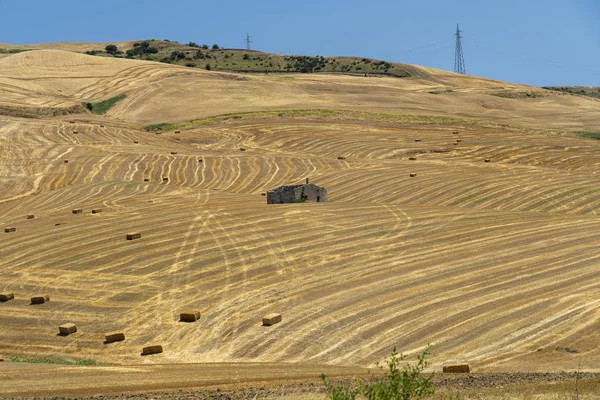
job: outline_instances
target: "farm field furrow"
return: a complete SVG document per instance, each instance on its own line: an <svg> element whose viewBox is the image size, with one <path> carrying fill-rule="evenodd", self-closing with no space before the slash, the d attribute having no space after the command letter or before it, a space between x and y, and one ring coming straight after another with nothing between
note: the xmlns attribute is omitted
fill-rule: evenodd
<svg viewBox="0 0 600 400"><path fill-rule="evenodd" d="M293 74L289 77L217 73L149 62L92 57L63 51L43 50L0 57L0 103L14 108L71 106L124 93L128 95L102 116L83 111L72 115L0 116L0 228L4 228L0 250L0 293L13 292L16 299L0 304L0 358L33 357L88 359L114 365L201 363L320 365L335 372L338 367L374 367L396 346L412 360L427 344L432 344L431 369L440 371L442 364L466 360L476 371L600 371L600 282L598 278L600 227L600 141L576 135L575 131L597 126L596 100L556 94L531 99L490 97L500 82L424 69L417 78L361 78L347 75ZM327 203L267 204L266 192L279 186L303 183L305 179L328 190ZM264 314L282 313L282 322L270 327L260 325ZM179 322L180 311L200 310L199 322ZM161 343L164 353L140 357L143 346ZM70 336L58 336L58 325L76 323L78 331ZM105 333L124 331L124 342L104 344ZM161 122L181 123L155 132L144 124ZM50 295L49 303L30 305L31 296ZM435 95L427 92L443 85L456 89ZM482 112L481 104L498 106L491 112ZM579 109L584 117L560 114ZM141 233L140 239L126 240L129 233ZM504 90L525 90L519 85L507 85ZM222 115L253 111L248 115Z"/></svg>

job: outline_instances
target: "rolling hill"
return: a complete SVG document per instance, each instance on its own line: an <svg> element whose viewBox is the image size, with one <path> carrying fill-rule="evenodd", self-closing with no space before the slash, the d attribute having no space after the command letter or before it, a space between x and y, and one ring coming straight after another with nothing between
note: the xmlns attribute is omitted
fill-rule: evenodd
<svg viewBox="0 0 600 400"><path fill-rule="evenodd" d="M96 360L108 364L223 362L266 362L370 367L385 358L394 345L410 356L432 343L432 369L457 360L468 361L478 371L521 371L600 370L598 248L600 193L600 142L576 134L600 129L600 100L414 66L415 75L407 78L295 73L256 75L209 71L162 63L78 54L90 46L77 43L11 54L0 57L0 188L0 222L17 230L4 234L0 254L0 292L15 292L15 300L0 304L0 357L55 357ZM302 182L306 178L329 189L328 203L267 205L263 193L277 186ZM124 92L127 96L102 116L87 112L80 103L101 101ZM178 322L178 313L189 308L201 310L201 320L191 325ZM269 328L260 325L261 316L270 312L282 312L284 322ZM164 354L140 358L142 345L163 343ZM66 322L76 323L80 331L68 337L57 336L57 326ZM127 341L103 345L105 332L124 330ZM50 303L31 307L28 299L35 294L50 294ZM144 125L170 123L160 132L147 132ZM141 232L141 240L125 241L128 232Z"/></svg>

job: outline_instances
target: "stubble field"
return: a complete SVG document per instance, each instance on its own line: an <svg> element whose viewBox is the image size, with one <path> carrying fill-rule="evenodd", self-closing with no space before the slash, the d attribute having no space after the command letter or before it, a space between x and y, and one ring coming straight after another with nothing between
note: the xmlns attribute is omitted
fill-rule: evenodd
<svg viewBox="0 0 600 400"><path fill-rule="evenodd" d="M593 130L600 123L599 100L545 93L535 98L501 98L489 94L499 89L520 93L525 87L428 70L429 79L364 78L332 75L248 76L200 71L139 61L113 60L47 50L11 55L0 59L0 104L11 109L68 107L125 93L129 96L103 116L87 114L40 118L0 117L0 227L15 227L17 232L2 233L0 292L14 292L16 300L0 304L0 357L53 357L94 360L108 364L249 363L257 362L327 365L334 367L372 367L385 358L394 346L411 357L431 343L431 369L438 371L445 362L468 361L477 372L600 371L600 282L596 276L599 263L600 143L564 130ZM328 203L267 205L263 193L278 186L302 182L306 177L329 191ZM255 114L156 134L142 130L142 124L191 120L214 115L281 109L280 115ZM287 109L350 109L346 118L321 115L297 117ZM178 321L179 311L200 309L201 321L189 325ZM272 327L261 327L261 317L271 311L283 314L283 322ZM124 330L127 341L104 345L105 332ZM156 343L165 346L162 354L141 358L141 347ZM68 337L57 336L58 326L66 322L75 323L80 331ZM29 305L30 296L48 293L52 301L40 306ZM419 114L420 118L384 119L381 114ZM436 87L454 87L451 93L429 94ZM141 232L140 240L124 240L129 232Z"/></svg>

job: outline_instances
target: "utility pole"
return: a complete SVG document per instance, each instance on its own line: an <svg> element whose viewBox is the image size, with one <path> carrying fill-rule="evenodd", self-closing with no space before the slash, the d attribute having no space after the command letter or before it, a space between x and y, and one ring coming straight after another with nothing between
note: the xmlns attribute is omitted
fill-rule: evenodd
<svg viewBox="0 0 600 400"><path fill-rule="evenodd" d="M246 42L246 48L247 50L251 50L251 45L252 41L250 36L249 35L248 33L245 40Z"/></svg>
<svg viewBox="0 0 600 400"><path fill-rule="evenodd" d="M454 72L460 74L466 74L465 64L464 59L462 47L462 38L461 33L463 32L459 29L459 25L457 23L456 34L455 32L456 40L455 61L454 68Z"/></svg>

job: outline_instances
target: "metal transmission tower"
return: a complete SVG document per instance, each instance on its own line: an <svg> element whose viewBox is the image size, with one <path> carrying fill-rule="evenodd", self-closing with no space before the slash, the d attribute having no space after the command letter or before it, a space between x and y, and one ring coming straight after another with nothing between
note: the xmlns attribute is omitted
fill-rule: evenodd
<svg viewBox="0 0 600 400"><path fill-rule="evenodd" d="M456 40L455 61L454 68L454 72L460 74L466 74L465 64L464 59L462 47L462 39L461 32L457 23L456 34L455 32Z"/></svg>
<svg viewBox="0 0 600 400"><path fill-rule="evenodd" d="M247 50L251 50L251 45L252 41L250 36L249 35L248 33L245 40L246 42L246 48Z"/></svg>

